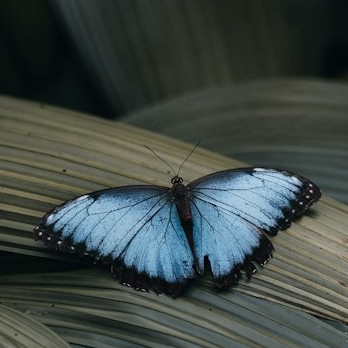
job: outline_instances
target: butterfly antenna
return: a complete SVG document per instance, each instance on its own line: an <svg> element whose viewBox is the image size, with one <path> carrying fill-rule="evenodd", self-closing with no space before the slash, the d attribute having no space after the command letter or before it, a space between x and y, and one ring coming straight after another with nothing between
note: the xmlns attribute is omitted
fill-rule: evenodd
<svg viewBox="0 0 348 348"><path fill-rule="evenodd" d="M175 177L175 174L176 176L175 171L172 166L168 163L162 158L153 150L146 145L142 145L150 151L163 162L170 168L174 175Z"/></svg>
<svg viewBox="0 0 348 348"><path fill-rule="evenodd" d="M179 176L180 171L183 166L188 159L199 145L201 142L202 141L198 141L190 152L186 157L185 159L180 166L178 171L176 175Z"/></svg>

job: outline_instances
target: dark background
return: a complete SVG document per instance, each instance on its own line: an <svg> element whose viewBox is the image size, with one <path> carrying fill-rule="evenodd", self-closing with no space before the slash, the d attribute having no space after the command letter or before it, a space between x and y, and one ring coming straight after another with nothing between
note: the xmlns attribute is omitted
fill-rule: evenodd
<svg viewBox="0 0 348 348"><path fill-rule="evenodd" d="M106 116L114 116L114 113L99 93L97 87L89 76L88 69L81 60L62 21L57 16L49 1L44 0L22 1L1 0L0 13L0 93L80 110Z"/></svg>
<svg viewBox="0 0 348 348"><path fill-rule="evenodd" d="M57 105L75 109L107 117L114 117L123 112L122 108L117 108L98 86L98 82L92 76L91 69L86 60L81 58L81 51L76 49L76 40L71 39L70 30L66 25L53 1L36 0L26 1L1 0L0 11L0 93L13 96ZM326 13L325 29L328 34L325 40L324 50L318 53L319 67L316 71L305 70L294 72L294 77L302 76L339 81L343 81L347 78L348 46L348 1L341 0L325 2L329 9ZM313 12L309 8L308 21L315 20L316 9L313 5ZM311 58L310 52L303 52L302 59ZM297 7L301 7L303 2L295 2ZM268 10L272 8L273 4L268 1ZM249 1L254 6L255 2ZM274 5L279 4L277 0Z"/></svg>

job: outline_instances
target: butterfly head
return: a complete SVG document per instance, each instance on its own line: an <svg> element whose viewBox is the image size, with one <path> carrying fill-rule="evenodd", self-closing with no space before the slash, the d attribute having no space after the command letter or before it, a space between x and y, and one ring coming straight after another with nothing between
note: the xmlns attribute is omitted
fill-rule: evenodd
<svg viewBox="0 0 348 348"><path fill-rule="evenodd" d="M171 190L172 194L176 201L184 199L187 200L188 196L188 190L184 184L183 183L183 179L177 175L171 179L171 181L172 185L173 185Z"/></svg>
<svg viewBox="0 0 348 348"><path fill-rule="evenodd" d="M171 182L173 186L180 184L184 183L183 182L183 179L177 175L175 176L171 179Z"/></svg>

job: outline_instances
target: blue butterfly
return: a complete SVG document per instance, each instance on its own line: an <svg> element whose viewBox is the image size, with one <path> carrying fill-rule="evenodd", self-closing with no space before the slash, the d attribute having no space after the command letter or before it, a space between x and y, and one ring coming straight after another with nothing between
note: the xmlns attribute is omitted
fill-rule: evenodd
<svg viewBox="0 0 348 348"><path fill-rule="evenodd" d="M225 288L238 283L243 270L249 279L256 270L254 262L263 266L270 258L274 249L272 244L265 234L276 235L278 231L288 228L294 218L303 214L305 210L320 198L321 194L317 186L305 178L285 171L262 168L243 168L218 172L197 179L185 186L182 178L177 175L171 179L172 187L150 186L128 186L108 189L91 193L68 201L57 207L44 216L34 230L34 240L43 240L47 246L61 251L89 255L111 264L112 273L121 283L139 290L153 289L157 292L177 296L189 279L210 270L218 287Z"/></svg>

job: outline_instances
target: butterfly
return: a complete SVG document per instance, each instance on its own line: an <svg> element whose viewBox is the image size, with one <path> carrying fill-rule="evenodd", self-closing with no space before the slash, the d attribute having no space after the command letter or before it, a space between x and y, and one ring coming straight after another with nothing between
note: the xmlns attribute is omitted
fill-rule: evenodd
<svg viewBox="0 0 348 348"><path fill-rule="evenodd" d="M111 271L121 284L130 286L137 290L148 290L152 288L156 293L164 293L173 297L179 294L189 279L208 271L212 273L216 285L220 288L227 288L238 283L244 271L248 280L257 271L255 263L262 266L269 261L274 249L266 234L273 236L280 230L287 229L295 218L303 214L321 195L320 190L315 184L303 177L286 171L266 168L241 168L212 173L185 185L180 175L175 175L171 181L172 187L142 185L118 187L94 192L70 200L55 208L44 216L34 229L34 240L42 240L49 247L60 251L87 255L111 264Z"/></svg>

